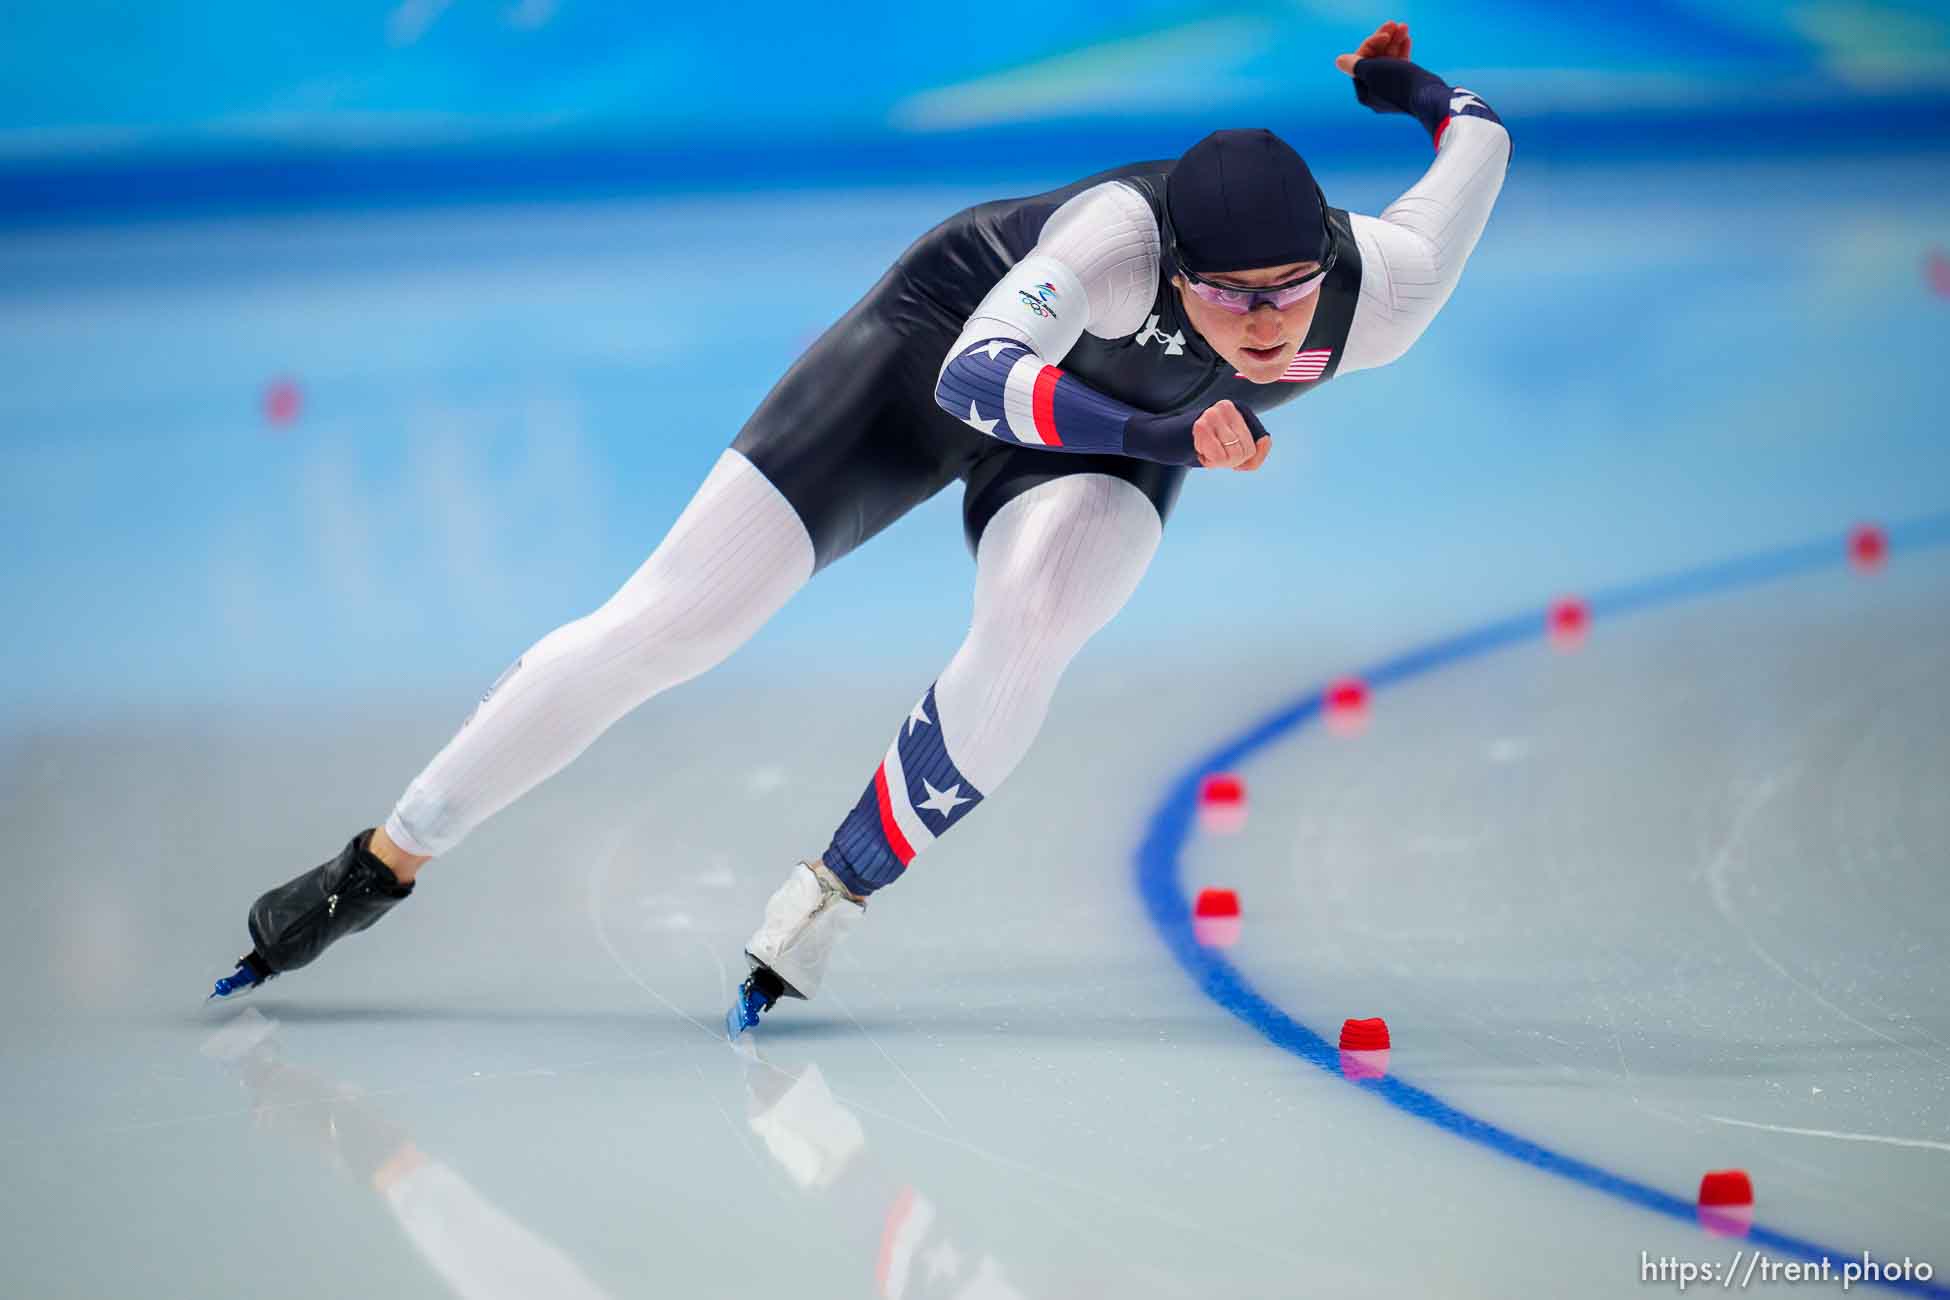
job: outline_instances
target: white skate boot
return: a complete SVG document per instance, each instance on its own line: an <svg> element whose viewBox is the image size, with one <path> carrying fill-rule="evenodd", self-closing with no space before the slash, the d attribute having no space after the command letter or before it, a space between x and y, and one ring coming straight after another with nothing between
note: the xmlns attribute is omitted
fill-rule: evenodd
<svg viewBox="0 0 1950 1300"><path fill-rule="evenodd" d="M726 1020L728 1035L733 1038L757 1024L760 1016L780 997L811 998L819 989L832 949L865 913L865 903L854 900L823 862L796 864L785 882L768 901L763 921L746 946L745 953L752 970Z"/></svg>

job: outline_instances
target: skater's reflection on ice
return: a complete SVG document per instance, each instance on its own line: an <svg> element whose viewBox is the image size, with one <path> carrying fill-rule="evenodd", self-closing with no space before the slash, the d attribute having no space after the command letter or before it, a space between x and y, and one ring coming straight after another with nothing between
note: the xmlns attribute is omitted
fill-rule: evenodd
<svg viewBox="0 0 1950 1300"><path fill-rule="evenodd" d="M754 1045L739 1043L740 1054L747 1059L748 1123L768 1152L801 1191L820 1191L834 1183L866 1148L865 1133L857 1117L834 1099L817 1065L809 1063L795 1069L776 1068L761 1060Z"/></svg>
<svg viewBox="0 0 1950 1300"><path fill-rule="evenodd" d="M282 1060L277 1021L250 1008L228 1021L202 1044L201 1054L224 1065L251 1095L253 1126L311 1148L320 1158L370 1190L386 1205L412 1245L455 1295L465 1300L609 1300L609 1294L590 1280L562 1250L509 1216L450 1168L416 1146L410 1135L356 1088Z"/></svg>
<svg viewBox="0 0 1950 1300"><path fill-rule="evenodd" d="M996 1256L956 1240L940 1208L916 1186L880 1164L868 1153L865 1128L856 1114L837 1100L816 1062L789 1066L772 1063L749 1037L733 1045L743 1067L748 1125L797 1190L820 1201L832 1216L833 1231L871 1261L874 1293L886 1300L1029 1300L1029 1295L1007 1280Z"/></svg>

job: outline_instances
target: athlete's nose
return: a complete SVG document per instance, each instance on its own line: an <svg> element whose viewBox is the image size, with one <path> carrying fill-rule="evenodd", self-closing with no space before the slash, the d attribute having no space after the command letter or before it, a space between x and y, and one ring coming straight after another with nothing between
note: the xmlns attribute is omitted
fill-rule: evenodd
<svg viewBox="0 0 1950 1300"><path fill-rule="evenodd" d="M1249 340L1257 339L1266 341L1261 346L1268 345L1277 339L1282 325L1280 314L1271 304L1262 302L1255 305L1246 318L1246 333Z"/></svg>

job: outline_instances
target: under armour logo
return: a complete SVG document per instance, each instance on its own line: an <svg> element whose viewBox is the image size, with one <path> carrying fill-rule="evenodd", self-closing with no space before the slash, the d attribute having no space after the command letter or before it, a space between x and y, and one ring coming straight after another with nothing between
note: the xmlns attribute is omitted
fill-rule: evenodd
<svg viewBox="0 0 1950 1300"><path fill-rule="evenodd" d="M1486 108L1484 102L1473 93L1459 87L1455 89L1449 105L1449 110L1452 115L1463 112L1467 108L1471 107Z"/></svg>
<svg viewBox="0 0 1950 1300"><path fill-rule="evenodd" d="M1148 318L1145 328L1135 336L1136 343L1141 346L1155 340L1165 344L1164 354L1170 356L1183 354L1185 338L1181 330L1168 335L1158 328L1160 317L1154 313Z"/></svg>

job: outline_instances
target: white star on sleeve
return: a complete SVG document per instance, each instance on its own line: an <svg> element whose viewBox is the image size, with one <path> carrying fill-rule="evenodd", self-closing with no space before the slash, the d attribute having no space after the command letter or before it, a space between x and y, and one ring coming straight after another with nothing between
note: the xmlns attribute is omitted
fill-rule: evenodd
<svg viewBox="0 0 1950 1300"><path fill-rule="evenodd" d="M971 355L975 352L986 352L990 360L996 360L1003 351L1022 348L1022 344L1009 340L997 338L989 340L972 348L965 355Z"/></svg>
<svg viewBox="0 0 1950 1300"><path fill-rule="evenodd" d="M935 812L946 818L951 814L953 809L961 804L973 802L972 800L958 797L960 788L958 783L945 792L936 789L923 777L922 783L929 796L918 806Z"/></svg>
<svg viewBox="0 0 1950 1300"><path fill-rule="evenodd" d="M965 422L985 435L992 435L999 421L1000 417L985 420L979 415L979 411L975 403L971 400L969 412Z"/></svg>
<svg viewBox="0 0 1950 1300"><path fill-rule="evenodd" d="M908 724L905 734L912 735L915 725L931 725L931 721L927 716L924 697L915 704L915 706L908 716Z"/></svg>

